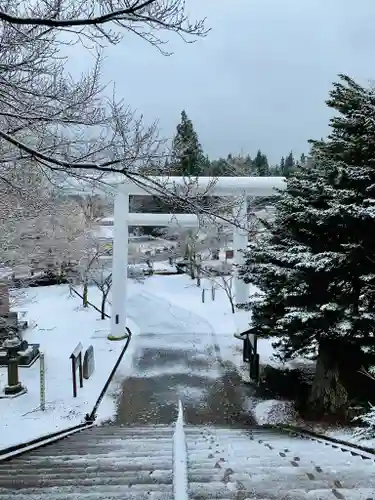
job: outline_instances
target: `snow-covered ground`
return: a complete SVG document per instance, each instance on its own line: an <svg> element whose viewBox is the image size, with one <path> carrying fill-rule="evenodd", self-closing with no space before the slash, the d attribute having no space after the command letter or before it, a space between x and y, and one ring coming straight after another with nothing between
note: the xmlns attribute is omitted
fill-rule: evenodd
<svg viewBox="0 0 375 500"><path fill-rule="evenodd" d="M28 389L27 394L13 399L0 399L0 425L3 430L0 437L0 448L24 441L80 423L83 415L91 410L122 348L122 342L110 342L106 337L109 331L109 322L100 320L99 315L93 308L83 309L77 296L69 296L69 287L62 286L33 288L26 291L26 301L19 308L27 312L27 319L34 326L25 333L25 338L31 343L41 343L41 351L45 353L46 373L46 409L43 413L39 408L40 404L39 361L29 368L20 368L20 380ZM249 313L231 314L228 299L220 288L216 289L215 301L211 301L210 293L206 292L206 302L202 304L201 299L202 291L185 275L167 277L155 276L148 278L142 283L131 283L129 294L135 297L145 291L158 298L154 305L157 308L161 298L169 305L171 310L175 304L206 320L211 326L216 335L224 359L241 365L241 342L233 338L236 328L244 329L248 326L250 319ZM77 399L72 397L71 367L69 357L79 341L85 349L90 345L94 346L96 365L94 374L88 381L84 380L84 388L79 391ZM116 402L114 396L120 387L113 383L100 408L98 416L101 420L113 417L116 411ZM136 345L136 334L117 375L117 382L127 375L132 352ZM144 304L134 298L131 314L135 321L137 314L152 317L152 301L147 304L148 311L143 311ZM261 357L271 363L272 351L269 341L261 341L259 345ZM100 304L100 291L94 287L89 290L89 300L96 304ZM6 368L0 368L0 386L4 386L7 380ZM203 279L201 287L211 288L211 283ZM22 435L18 434L21 427L23 430ZM16 418L17 426L13 426ZM176 329L178 324L176 317Z"/></svg>
<svg viewBox="0 0 375 500"><path fill-rule="evenodd" d="M223 358L241 367L242 349L242 342L234 338L234 333L244 331L249 328L251 320L251 313L242 311L232 314L229 301L221 284L221 278L211 280L203 278L201 282L201 287L197 287L195 282L186 275L177 275L168 277L154 276L146 279L145 284L133 284L132 287L145 287L147 291L173 304L189 310L202 317L209 322L216 334ZM258 344L258 350L262 363L275 366L279 364L275 358L271 339L259 339ZM215 301L211 297L212 283L215 287ZM202 292L205 288L205 300L202 304Z"/></svg>
<svg viewBox="0 0 375 500"><path fill-rule="evenodd" d="M44 412L38 409L40 403L39 386L39 361L30 368L20 368L20 379L28 388L27 394L14 399L0 399L0 427L3 431L0 436L1 448L80 423L83 415L91 410L123 346L123 342L109 342L106 337L109 331L109 322L100 320L96 310L82 308L78 297L70 297L68 286L61 286L27 289L28 301L19 308L27 311L27 317L35 326L24 335L28 341L40 343L46 362L46 408ZM156 308L154 317L161 317L157 313L162 300L173 316L173 305L193 314L175 318L177 331L181 322L190 322L188 331L194 331L194 318L202 318L212 329L224 360L236 365L240 372L245 372L242 362L242 342L234 338L233 334L247 329L251 321L251 313L242 311L232 315L229 301L218 279L216 283L215 301L211 297L212 280L202 279L200 288L186 275L169 276L151 276L143 282L131 282L129 288L130 304L129 313L134 322L128 321L135 334L118 372L116 379L100 407L98 416L102 420L113 418L116 412L116 396L120 389L119 382L129 374L132 354L136 348L137 317L148 318L152 326L152 307ZM85 349L90 345L94 345L96 368L92 378L85 382L76 399L72 397L71 370L69 356L79 341ZM294 423L296 418L290 403L276 400L249 400L249 408L255 415L259 423ZM281 365L275 358L271 339L258 339L258 348L262 364ZM100 291L94 287L89 289L89 301L100 305ZM6 383L6 368L0 368L0 387ZM160 343L167 341L168 335L160 336ZM205 300L202 304L202 292L205 288ZM107 311L110 315L110 304Z"/></svg>
<svg viewBox="0 0 375 500"><path fill-rule="evenodd" d="M27 389L27 394L11 399L0 399L0 448L16 444L81 423L83 415L90 412L116 361L123 346L123 341L111 342L106 338L109 331L109 322L100 320L99 315L93 308L83 309L78 298L69 296L69 286L59 286L35 288L27 290L26 299L19 308L27 312L27 319L34 326L25 332L25 339L32 343L40 343L40 349L45 355L45 386L46 390L45 401L45 411L40 411L40 365L38 359L31 368L19 368L20 381ZM89 380L84 380L84 389L78 389L78 398L72 398L72 380L70 355L80 341L86 350L91 344L94 348L95 370ZM116 401L113 395L120 388L114 383L100 406L98 415L101 420L111 418L116 410ZM127 360L131 357L128 351L118 373L122 376L127 376ZM3 388L7 381L7 368L0 368L0 387ZM129 327L136 333L136 326L129 320Z"/></svg>

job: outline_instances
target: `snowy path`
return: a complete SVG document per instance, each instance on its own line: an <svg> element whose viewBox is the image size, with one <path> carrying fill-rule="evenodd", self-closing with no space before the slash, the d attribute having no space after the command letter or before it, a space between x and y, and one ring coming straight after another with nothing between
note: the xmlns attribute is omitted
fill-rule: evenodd
<svg viewBox="0 0 375 500"><path fill-rule="evenodd" d="M136 339L131 371L132 375L123 382L117 422L123 424L168 424L176 420L177 403L180 398L184 404L186 422L197 424L253 424L252 418L242 411L243 401L245 397L243 385L234 369L227 371L220 357L220 351L211 325L198 315L147 292L142 292L130 298L129 315L138 325L142 333Z"/></svg>

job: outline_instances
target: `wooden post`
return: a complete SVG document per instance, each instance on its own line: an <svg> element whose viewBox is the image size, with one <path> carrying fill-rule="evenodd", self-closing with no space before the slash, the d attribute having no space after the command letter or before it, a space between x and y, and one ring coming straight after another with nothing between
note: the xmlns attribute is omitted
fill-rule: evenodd
<svg viewBox="0 0 375 500"><path fill-rule="evenodd" d="M82 358L82 351L81 351L78 356L78 362L79 376L80 388L83 388L83 375Z"/></svg>
<svg viewBox="0 0 375 500"><path fill-rule="evenodd" d="M76 347L70 356L71 362L72 375L73 397L77 397L77 363L78 361L79 374L79 378L80 388L84 387L83 386L83 378L82 357L82 353L83 345L79 342Z"/></svg>
<svg viewBox="0 0 375 500"><path fill-rule="evenodd" d="M76 398L77 396L77 389L76 370L76 361L75 357L71 357L72 376L73 393L73 397Z"/></svg>
<svg viewBox="0 0 375 500"><path fill-rule="evenodd" d="M252 348L251 343L249 337L249 335L244 335L243 340L243 362L250 362L252 354Z"/></svg>

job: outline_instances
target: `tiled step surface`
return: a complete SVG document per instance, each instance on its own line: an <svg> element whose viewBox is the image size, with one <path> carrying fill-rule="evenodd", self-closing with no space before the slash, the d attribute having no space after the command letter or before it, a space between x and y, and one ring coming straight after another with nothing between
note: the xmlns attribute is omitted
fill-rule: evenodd
<svg viewBox="0 0 375 500"><path fill-rule="evenodd" d="M67 500L68 498L84 500L110 500L115 499L138 500L173 500L173 474L172 470L173 426L151 426L129 427L103 426L81 432L63 440L26 454L7 462L0 462L0 500L11 499L24 500Z"/></svg>
<svg viewBox="0 0 375 500"><path fill-rule="evenodd" d="M314 441L290 436L271 429L257 428L246 430L206 427L192 427L186 426L185 431L187 441L189 496L190 500L244 500L248 499L269 500L375 500L375 461L360 458Z"/></svg>

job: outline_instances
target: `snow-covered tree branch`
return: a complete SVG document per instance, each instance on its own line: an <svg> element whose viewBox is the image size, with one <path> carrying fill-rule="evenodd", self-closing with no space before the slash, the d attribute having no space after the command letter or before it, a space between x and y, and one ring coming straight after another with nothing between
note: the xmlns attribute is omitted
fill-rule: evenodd
<svg viewBox="0 0 375 500"><path fill-rule="evenodd" d="M204 36L208 31L204 25L204 20L190 22L187 15L184 1L180 0L99 0L91 0L78 3L71 0L38 0L33 2L20 4L7 2L0 2L0 20L14 28L29 27L41 27L44 31L63 30L68 32L70 36L84 36L97 43L118 43L126 32L136 35L162 50L161 46L165 44L160 33L164 31L178 33L185 41L190 41L191 37Z"/></svg>
<svg viewBox="0 0 375 500"><path fill-rule="evenodd" d="M86 175L85 170L101 172L109 170L124 173L137 170L138 166L147 164L151 159L157 162L162 154L156 124L144 126L142 117L138 117L126 106L108 93L101 77L101 47L108 43L117 43L125 33L131 33L144 39L161 50L164 42L161 32L174 32L182 36L200 36L206 33L203 21L190 23L186 15L185 6L182 0L150 0L142 2L131 0L75 2L68 0L21 2L14 0L0 0L0 57L1 61L0 80L0 178L2 167L7 169L12 161L32 161L44 169L67 173L74 176ZM75 80L68 72L66 52L66 45L77 45L95 57L92 68ZM85 37L92 41L90 46L85 43Z"/></svg>

